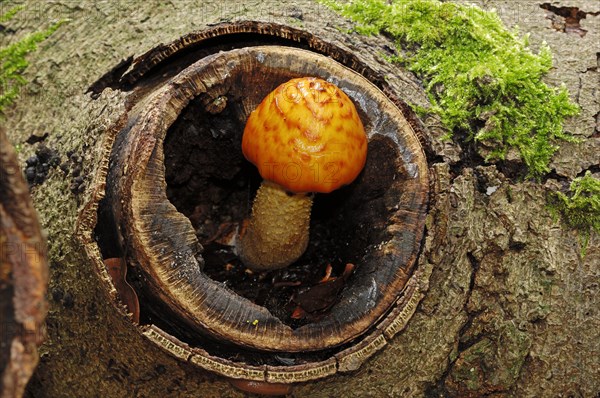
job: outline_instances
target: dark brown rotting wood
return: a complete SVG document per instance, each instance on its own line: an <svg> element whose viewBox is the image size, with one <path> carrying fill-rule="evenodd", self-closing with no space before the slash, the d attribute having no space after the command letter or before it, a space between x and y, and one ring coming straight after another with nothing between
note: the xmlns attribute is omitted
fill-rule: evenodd
<svg viewBox="0 0 600 398"><path fill-rule="evenodd" d="M325 58L310 52L283 47L269 46L237 50L208 57L190 67L149 99L146 110L129 133L120 152L115 154L113 174L109 174L108 183L121 225L128 237L132 258L144 273L146 294L150 297L160 297L188 326L193 325L205 333L246 347L270 351L313 351L338 346L359 336L388 310L410 276L418 253L428 198L428 174L426 162L417 138L404 117L379 91L360 76ZM371 237L357 272L328 317L293 330L263 308L221 287L201 272L197 257L201 250L189 220L175 209L165 196L164 157L162 143L169 127L192 98L218 98L226 93L231 100L234 114L228 116L239 128L227 133L240 135L246 117L273 87L294 76L313 75L331 79L356 101L372 145L384 145L380 151L372 150L366 167L348 200L348 209L369 201L369 191L387 197L388 205L381 201L381 210L388 213L387 222L369 232ZM382 165L393 167L385 174L389 180L377 191L370 187L371 181L378 181ZM386 160L377 156L391 150ZM369 219L359 221L369 226Z"/></svg>
<svg viewBox="0 0 600 398"><path fill-rule="evenodd" d="M589 15L593 17L600 15L600 11L596 12L586 12L577 7L563 6L556 6L550 3L540 4L540 8L549 11L547 18L552 21L552 26L555 30L569 34L576 34L583 38L587 34L587 30L582 28L580 23L582 19L584 19Z"/></svg>
<svg viewBox="0 0 600 398"><path fill-rule="evenodd" d="M248 21L218 24L201 31L190 33L168 44L162 44L135 58L130 70L121 78L121 82L132 85L155 70L168 63L170 69L183 69L199 59L218 52L244 47L266 45L283 45L303 48L317 53L326 55L364 76L378 86L384 81L383 77L365 64L354 54L344 50L302 29L270 22Z"/></svg>
<svg viewBox="0 0 600 398"><path fill-rule="evenodd" d="M45 243L42 237L36 213L30 200L28 187L24 180L15 154L3 130L0 128L0 397L20 397L38 362L37 348L44 339L44 322L47 310L45 295L47 290L48 274Z"/></svg>
<svg viewBox="0 0 600 398"><path fill-rule="evenodd" d="M199 40L181 40L170 49L163 45L134 61L131 73L147 62L126 101L127 111L110 130L104 145L107 153L91 191L93 195L80 214L77 232L107 289L107 298L123 313L114 285L101 258L128 256L131 266L132 283L142 299L142 317L139 330L148 340L182 360L231 379L260 383L260 388L315 380L343 371L352 371L386 345L388 339L403 328L423 295L421 285L426 286L425 276L414 270L428 202L427 165L419 143L427 142L420 121L376 73L353 54L325 42L321 50L346 65L363 72L391 100L382 108L400 113L399 135L393 134L381 119L379 105L369 105L355 85L345 80L349 71L331 73L333 61L304 62L311 70L290 72L288 65L298 63L293 48L282 48L276 58L289 56L291 61L270 59L273 47L260 52L259 44L280 44L272 24L242 22L209 28L208 33L193 33ZM322 342L306 351L296 336L289 340L273 329L292 330L309 329L318 318L290 327L274 316L269 323L256 317L256 305L200 275L205 291L218 301L226 300L245 312L231 323L231 314L218 309L219 304L207 313L226 333L203 326L194 313L184 308L190 297L186 292L178 300L155 301L162 282L156 284L157 275L166 271L185 285L197 279L197 274L205 265L203 249L182 213L194 217L184 206L194 195L201 204L203 191L191 191L191 196L173 192L199 170L229 179L245 167L235 143L239 141L247 115L275 85L301 74L322 75L336 83L341 73L343 89L353 91L352 100L360 103L359 114L370 123L370 163L353 188L344 191L340 196L348 209L362 206L358 196L362 192L370 210L361 215L346 213L342 218L355 219L356 235L363 237L348 245L364 248L365 242L375 242L364 254L364 261L375 261L381 256L383 267L403 263L396 271L397 286L390 286L387 307L370 321L359 322L350 328L353 336L340 343ZM209 135L202 146L206 153L216 153L215 161L227 157L229 164L215 168L209 163L192 166L178 163L180 147L164 137L179 137L191 145L196 139L194 134ZM166 249L164 237L179 236L174 247L185 261L173 262L176 270L147 268L155 257L140 249L144 243ZM223 43L232 48L246 44L254 47L238 51L237 61L249 56L251 67L259 67L260 84L251 84L253 76L236 71L235 62L223 62L223 54L209 56L223 49ZM371 290L374 282L366 283L371 274L359 261L357 273L349 278L342 297L352 300ZM138 220L150 228L140 240L130 234L133 208L137 208ZM209 249L216 236L221 245L220 231L235 231L235 224L226 223L205 236ZM210 148L210 140L230 141L231 148L221 154ZM304 31L306 38L294 42L305 48L323 41ZM176 182L165 197L165 176L167 181ZM243 338L248 330L261 331L250 336L250 345ZM397 223L417 227L413 232L397 227ZM148 197L165 205L153 206L144 203ZM278 349L268 345L277 340L287 340ZM262 338L262 348L257 352L256 336ZM197 131L190 135L184 131L196 125ZM381 288L383 279L377 276L374 284ZM301 30L286 27L292 36ZM164 228L165 218L175 222ZM355 308L351 305L343 313L350 314ZM372 224L373 219L382 215L383 219ZM163 239L154 236L159 229ZM322 269L314 283L323 277ZM334 275L342 275L339 266Z"/></svg>

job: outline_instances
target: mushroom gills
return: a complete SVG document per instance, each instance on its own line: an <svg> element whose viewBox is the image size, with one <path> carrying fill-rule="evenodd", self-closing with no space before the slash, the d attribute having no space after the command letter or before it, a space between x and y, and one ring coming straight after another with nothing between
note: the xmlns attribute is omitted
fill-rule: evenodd
<svg viewBox="0 0 600 398"><path fill-rule="evenodd" d="M310 218L313 200L312 194L302 193L289 193L278 184L265 179L259 188L253 205L252 214L245 230L241 232L240 246L239 251L241 260L249 267L258 271L276 269L285 267L296 261L305 251L308 245Z"/></svg>

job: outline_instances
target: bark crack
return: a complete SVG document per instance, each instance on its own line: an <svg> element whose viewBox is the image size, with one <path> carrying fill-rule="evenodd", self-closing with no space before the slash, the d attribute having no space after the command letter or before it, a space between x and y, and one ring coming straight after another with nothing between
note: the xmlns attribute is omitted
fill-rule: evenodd
<svg viewBox="0 0 600 398"><path fill-rule="evenodd" d="M133 61L133 56L129 56L128 58L122 60L91 85L86 91L86 94L91 93L92 99L97 99L100 95L104 89L109 88L113 89L117 89L121 87L121 78L131 65Z"/></svg>
<svg viewBox="0 0 600 398"><path fill-rule="evenodd" d="M543 3L539 7L550 12L547 15L547 19L551 19L551 25L555 30L569 34L576 34L583 38L586 35L588 31L580 26L580 21L587 18L587 16L596 16L600 15L600 11L594 12L586 12L577 7L555 6L550 3Z"/></svg>
<svg viewBox="0 0 600 398"><path fill-rule="evenodd" d="M469 310L468 306L475 287L475 280L479 267L479 263L472 252L467 252L466 256L471 268L469 287L464 297L464 303L462 308L467 317L460 330L456 335L456 349L450 353L447 361L447 365L444 371L440 376L437 383L429 385L425 390L425 397L441 397L456 396L456 392L453 388L449 388L448 383L452 384L453 371L455 373L455 365L461 358L461 354L477 343L484 339L485 336L476 336L472 338L465 339L463 338L471 328L475 319L483 313L483 310ZM484 394L481 396L486 396L489 394Z"/></svg>
<svg viewBox="0 0 600 398"><path fill-rule="evenodd" d="M597 112L594 116L596 123L595 129L591 137L592 138L596 138L600 137L600 112Z"/></svg>

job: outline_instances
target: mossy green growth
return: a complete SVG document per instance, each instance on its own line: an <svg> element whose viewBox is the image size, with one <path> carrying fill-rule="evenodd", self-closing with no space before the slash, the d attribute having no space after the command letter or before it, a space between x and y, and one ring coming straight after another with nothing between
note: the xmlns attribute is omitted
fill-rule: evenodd
<svg viewBox="0 0 600 398"><path fill-rule="evenodd" d="M567 195L561 192L554 192L550 194L549 203L551 212L556 215L560 214L564 222L570 227L579 230L582 234L583 239L582 246L582 256L584 256L592 232L600 233L600 179L594 178L588 170L584 176L574 179L570 185L570 194Z"/></svg>
<svg viewBox="0 0 600 398"><path fill-rule="evenodd" d="M26 79L21 75L28 65L26 55L37 49L37 45L51 35L63 22L59 22L42 31L33 33L16 42L5 47L0 47L0 115L5 107L9 105L16 99L20 92L21 87L27 83ZM22 8L20 5L12 8L0 15L0 22L3 23L12 19ZM0 36L6 33L0 32Z"/></svg>
<svg viewBox="0 0 600 398"><path fill-rule="evenodd" d="M518 32L507 30L495 12L487 12L475 6L430 0L356 0L343 4L330 0L320 1L360 24L357 29L360 33L373 34L382 32L395 39L400 56L395 59L422 79L432 107L429 111L436 113L451 132L466 132L467 139L473 139L486 149L486 161L504 159L510 146L517 148L531 176L540 176L549 171L548 163L558 147L557 140L574 141L573 137L562 129L563 119L578 114L578 106L571 102L565 88L551 88L540 80L552 66L552 58L548 46L543 46L537 55L529 49L527 37L519 37Z"/></svg>

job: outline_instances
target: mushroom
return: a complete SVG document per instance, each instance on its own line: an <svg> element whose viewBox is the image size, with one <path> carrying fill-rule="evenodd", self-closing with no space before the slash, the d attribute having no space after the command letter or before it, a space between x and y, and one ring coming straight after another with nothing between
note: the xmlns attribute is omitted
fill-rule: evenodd
<svg viewBox="0 0 600 398"><path fill-rule="evenodd" d="M242 231L239 252L242 261L251 269L263 271L284 268L298 259L308 246L310 217L314 193L329 193L354 181L365 165L367 148L367 137L355 106L345 93L333 84L315 77L303 77L293 79L279 86L263 100L248 118L242 139L242 150L245 157L257 167L263 179L254 201L251 216L246 228Z"/></svg>
<svg viewBox="0 0 600 398"><path fill-rule="evenodd" d="M165 81L143 99L134 95L132 106L109 128L96 182L87 191L90 197L78 218L77 235L92 260L99 280L119 313L125 313L103 261L127 253L127 262L134 268L142 314L146 314L136 328L150 345L161 347L189 364L227 377L270 383L301 383L355 370L403 329L424 293L418 288L426 285L427 273L417 267L430 195L429 172L426 159L410 119L397 107L403 103L396 97L390 98L364 77L325 56L305 50L281 46L252 46L208 55ZM323 217L320 224L331 232L325 246L338 248L335 259L361 262L326 312L308 306L305 300L288 289L275 300L257 301L236 292L236 286L222 283L206 261L211 254L188 216L199 204L213 220L231 220L235 225L242 211L221 212L221 203L214 207L215 199L223 201L223 209L230 210L239 205L247 169L255 167L245 160L240 145L244 128L250 114L276 86L299 76L329 77L353 101L368 135L368 161L351 188L337 194L335 217ZM248 292L260 280L260 289L269 289L273 278L242 278L240 286ZM295 304L309 311L304 321L291 320L288 310ZM219 113L206 106L221 96L227 99L226 108ZM227 168L212 162L229 155ZM146 323L150 319L161 319L160 326ZM387 93L394 93L383 81L379 82ZM214 128L224 129L216 138ZM205 188L220 192L214 196Z"/></svg>

